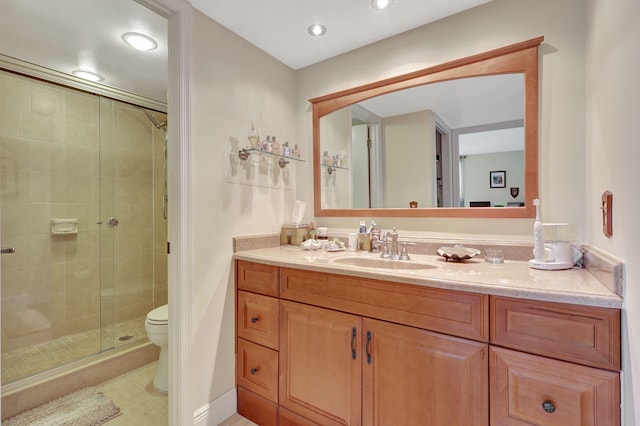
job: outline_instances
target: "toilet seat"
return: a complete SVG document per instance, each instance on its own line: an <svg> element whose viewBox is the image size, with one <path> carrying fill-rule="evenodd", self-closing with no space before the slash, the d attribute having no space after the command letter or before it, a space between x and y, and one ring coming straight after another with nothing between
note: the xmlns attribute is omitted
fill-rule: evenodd
<svg viewBox="0 0 640 426"><path fill-rule="evenodd" d="M146 319L146 323L152 325L164 325L168 324L168 303L155 309L148 313Z"/></svg>

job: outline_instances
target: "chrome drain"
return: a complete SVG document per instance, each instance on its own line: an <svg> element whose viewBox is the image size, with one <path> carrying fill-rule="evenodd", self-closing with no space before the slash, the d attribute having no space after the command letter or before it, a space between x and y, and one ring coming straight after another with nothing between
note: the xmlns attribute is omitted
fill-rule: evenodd
<svg viewBox="0 0 640 426"><path fill-rule="evenodd" d="M135 336L129 335L125 335L127 336L123 336L118 339L120 341L126 341L131 339Z"/></svg>

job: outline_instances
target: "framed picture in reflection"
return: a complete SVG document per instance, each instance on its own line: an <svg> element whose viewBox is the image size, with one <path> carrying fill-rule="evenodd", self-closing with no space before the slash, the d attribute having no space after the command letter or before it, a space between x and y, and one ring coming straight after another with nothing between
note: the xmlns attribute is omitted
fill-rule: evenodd
<svg viewBox="0 0 640 426"><path fill-rule="evenodd" d="M490 171L490 188L505 188L506 186L506 171Z"/></svg>

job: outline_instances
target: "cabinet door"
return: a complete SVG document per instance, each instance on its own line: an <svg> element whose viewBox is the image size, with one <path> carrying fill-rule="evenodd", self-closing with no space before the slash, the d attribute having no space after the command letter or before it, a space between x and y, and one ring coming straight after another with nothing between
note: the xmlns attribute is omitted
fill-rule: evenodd
<svg viewBox="0 0 640 426"><path fill-rule="evenodd" d="M475 426L488 425L488 345L413 328L370 319L363 319L365 355L364 363L363 425L420 425Z"/></svg>
<svg viewBox="0 0 640 426"><path fill-rule="evenodd" d="M320 425L361 425L361 341L362 330L360 317L329 310L281 300L280 368L279 405Z"/></svg>
<svg viewBox="0 0 640 426"><path fill-rule="evenodd" d="M620 425L620 385L618 373L574 364L495 347L491 347L490 353L491 381L491 417L492 425L516 426L525 425L554 426L576 425L611 426Z"/></svg>

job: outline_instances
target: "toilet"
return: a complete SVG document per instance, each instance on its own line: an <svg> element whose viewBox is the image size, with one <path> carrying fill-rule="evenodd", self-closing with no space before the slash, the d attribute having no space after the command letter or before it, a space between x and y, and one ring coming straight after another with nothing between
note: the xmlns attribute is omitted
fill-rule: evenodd
<svg viewBox="0 0 640 426"><path fill-rule="evenodd" d="M164 393L168 393L168 305L165 304L153 310L148 313L145 322L145 327L149 340L154 344L160 347L159 361L156 373L153 380L153 385L156 390Z"/></svg>

